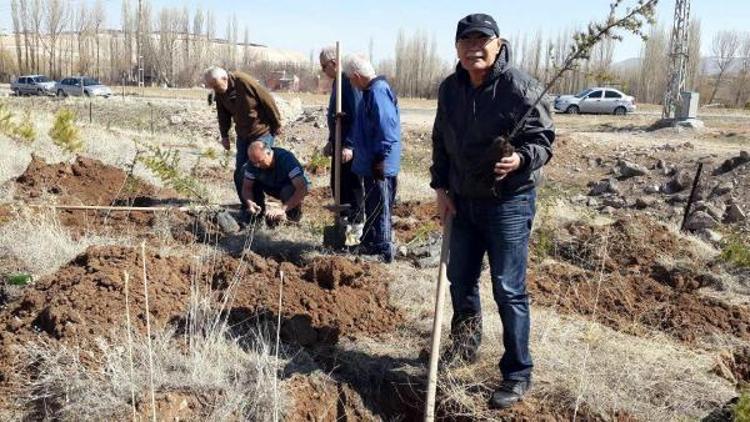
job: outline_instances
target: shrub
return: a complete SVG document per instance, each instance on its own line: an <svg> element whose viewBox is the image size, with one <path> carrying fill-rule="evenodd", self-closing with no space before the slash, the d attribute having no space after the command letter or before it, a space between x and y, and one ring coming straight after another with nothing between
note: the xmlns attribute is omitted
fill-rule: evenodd
<svg viewBox="0 0 750 422"><path fill-rule="evenodd" d="M80 151L83 147L83 142L80 138L80 134L79 130L75 125L75 114L71 109L65 108L61 108L55 115L53 125L49 132L49 135L55 145L67 152L72 154Z"/></svg>

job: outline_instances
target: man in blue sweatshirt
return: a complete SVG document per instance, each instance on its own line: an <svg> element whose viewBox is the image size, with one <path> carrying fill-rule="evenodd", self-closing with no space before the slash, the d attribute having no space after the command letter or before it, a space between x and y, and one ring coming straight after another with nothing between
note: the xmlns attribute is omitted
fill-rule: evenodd
<svg viewBox="0 0 750 422"><path fill-rule="evenodd" d="M341 174L340 178L341 190L341 204L348 204L350 208L347 213L348 223L353 230L361 235L364 221L364 191L362 178L352 171L353 158L355 154L353 136L353 124L362 95L360 91L353 87L347 76L343 74L342 81L341 150ZM333 81L327 113L327 121L329 132L328 141L324 149L325 155L333 157L335 146L336 116L336 46L330 46L322 49L319 58L322 71ZM335 196L335 169L334 162L332 158L330 184L332 192Z"/></svg>
<svg viewBox="0 0 750 422"><path fill-rule="evenodd" d="M344 65L344 71L354 86L362 91L362 100L357 111L354 130L354 154L352 170L364 178L366 220L360 248L363 254L379 255L385 263L391 262L394 257L395 249L391 233L393 204L395 199L397 186L397 177L400 167L401 144L400 139L400 119L397 99L384 77L377 76L372 65L367 59L357 55L346 58Z"/></svg>

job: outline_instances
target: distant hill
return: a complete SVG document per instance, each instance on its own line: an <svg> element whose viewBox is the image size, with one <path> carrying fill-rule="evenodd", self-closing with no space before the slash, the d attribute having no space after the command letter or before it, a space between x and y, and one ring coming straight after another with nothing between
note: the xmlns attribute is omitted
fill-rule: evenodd
<svg viewBox="0 0 750 422"><path fill-rule="evenodd" d="M641 63L641 58L638 57L630 58L612 64L613 70L617 72L627 72L635 70L639 68ZM716 57L702 57L701 64L703 70L707 75L712 76L718 74L719 70ZM732 63L729 68L728 72L732 73L736 72L740 69L741 63L740 59L736 58Z"/></svg>

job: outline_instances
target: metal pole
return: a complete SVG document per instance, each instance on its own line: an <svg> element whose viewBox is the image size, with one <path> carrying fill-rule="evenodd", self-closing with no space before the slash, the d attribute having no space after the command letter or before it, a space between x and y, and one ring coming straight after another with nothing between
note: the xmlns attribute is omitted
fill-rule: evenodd
<svg viewBox="0 0 750 422"><path fill-rule="evenodd" d="M680 227L680 231L684 231L688 216L692 205L694 201L697 189L701 175L703 167L703 162L699 162L697 170L694 179L690 195L684 211L682 223Z"/></svg>
<svg viewBox="0 0 750 422"><path fill-rule="evenodd" d="M437 286L435 306L435 314L431 339L431 351L429 365L427 395L425 407L425 421L430 422L434 421L435 404L436 399L437 379L440 343L442 328L444 302L446 285L447 285L447 265L449 257L449 249L453 218L452 216L447 215L443 228L439 273Z"/></svg>
<svg viewBox="0 0 750 422"><path fill-rule="evenodd" d="M336 103L336 117L335 138L334 161L334 198L337 209L341 204L340 180L341 174L341 147L342 125L341 119L342 107L342 75L341 52L341 44L338 40L336 43L336 91L335 95ZM341 216L338 210L337 219Z"/></svg>

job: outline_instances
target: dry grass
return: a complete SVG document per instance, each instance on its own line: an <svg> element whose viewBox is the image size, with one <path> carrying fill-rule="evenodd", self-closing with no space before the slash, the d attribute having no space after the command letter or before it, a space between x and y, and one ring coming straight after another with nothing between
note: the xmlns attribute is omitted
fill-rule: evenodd
<svg viewBox="0 0 750 422"><path fill-rule="evenodd" d="M51 341L39 341L24 345L21 351L25 358L19 371L26 375L21 386L22 395L16 399L29 417L59 420L121 420L127 418L134 406L145 419L152 411L147 397L152 386L158 397L157 411L170 412L169 394L177 393L199 404L186 417L213 421L238 420L271 421L273 416L270 410L277 406L283 415L290 403L285 390L269 388L286 362L277 360L272 345L273 327L259 325L238 329L227 322L227 302L216 292L199 285L200 273L210 268L210 256L196 256L197 265L193 269L193 285L183 328L166 327L153 332L151 338L133 331L128 325L126 315L122 316L123 324L106 338L98 338L96 350L82 350ZM242 281L242 274L238 272L230 283L234 288ZM133 283L129 289L139 289L138 283ZM132 403L131 393L135 391L136 403ZM231 296L231 287L223 293Z"/></svg>
<svg viewBox="0 0 750 422"><path fill-rule="evenodd" d="M0 259L10 259L23 264L25 270L37 276L44 275L52 273L78 255L91 245L112 244L124 244L128 239L113 239L94 236L85 236L75 240L61 224L52 210L41 210L37 212L27 209L18 209L14 218L13 223L0 226Z"/></svg>

